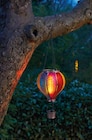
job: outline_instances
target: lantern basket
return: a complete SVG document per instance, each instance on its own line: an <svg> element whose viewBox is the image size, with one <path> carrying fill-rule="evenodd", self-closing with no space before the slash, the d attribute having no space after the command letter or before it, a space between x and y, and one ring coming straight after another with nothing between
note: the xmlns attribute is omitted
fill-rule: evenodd
<svg viewBox="0 0 92 140"><path fill-rule="evenodd" d="M55 119L56 117L56 111L54 110L48 110L47 113L47 118L50 119Z"/></svg>
<svg viewBox="0 0 92 140"><path fill-rule="evenodd" d="M37 81L37 85L39 89L46 97L48 101L48 103L51 103L52 108L47 111L47 117L50 119L55 119L56 117L56 111L54 109L54 105L56 98L63 89L64 89L65 85L65 78L63 74L59 71L54 69L44 69L38 76Z"/></svg>

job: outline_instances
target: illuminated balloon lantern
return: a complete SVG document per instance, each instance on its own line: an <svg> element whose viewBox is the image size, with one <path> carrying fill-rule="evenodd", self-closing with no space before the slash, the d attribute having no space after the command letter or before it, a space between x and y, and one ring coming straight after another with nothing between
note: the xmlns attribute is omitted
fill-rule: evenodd
<svg viewBox="0 0 92 140"><path fill-rule="evenodd" d="M57 70L46 69L42 71L38 76L37 81L37 85L40 91L47 97L48 101L50 101L54 102L57 96L63 89L65 85L65 80L64 76L61 72Z"/></svg>
<svg viewBox="0 0 92 140"><path fill-rule="evenodd" d="M46 96L48 101L50 102L54 102L58 94L62 91L65 86L65 80L64 76L60 71L56 70L48 69L46 69L42 71L38 76L37 81L37 85L40 91Z"/></svg>

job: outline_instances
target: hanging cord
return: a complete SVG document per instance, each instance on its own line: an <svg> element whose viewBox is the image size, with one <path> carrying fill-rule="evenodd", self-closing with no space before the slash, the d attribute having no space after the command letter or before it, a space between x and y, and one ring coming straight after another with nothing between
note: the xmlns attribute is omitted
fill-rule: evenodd
<svg viewBox="0 0 92 140"><path fill-rule="evenodd" d="M52 59L51 57L52 61L51 59L52 63L51 61L52 65L52 68L55 69L56 65L55 53L54 49L53 40L52 38L48 43L47 49L46 50L44 63L43 68L44 70L46 67L47 62L49 55L48 57L49 51L49 47L51 51L50 53L53 53L51 55Z"/></svg>
<svg viewBox="0 0 92 140"><path fill-rule="evenodd" d="M54 48L53 39L51 39L51 45L52 57L52 66L55 70L56 64L55 53Z"/></svg>
<svg viewBox="0 0 92 140"><path fill-rule="evenodd" d="M47 57L48 57L48 48L46 49L45 60L44 61L43 69L45 69L46 66L46 63L47 63ZM47 46L48 47L48 46Z"/></svg>

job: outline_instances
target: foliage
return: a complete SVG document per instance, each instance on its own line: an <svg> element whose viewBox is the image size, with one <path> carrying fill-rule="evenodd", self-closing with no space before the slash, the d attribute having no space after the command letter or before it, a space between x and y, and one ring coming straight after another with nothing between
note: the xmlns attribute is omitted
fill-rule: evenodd
<svg viewBox="0 0 92 140"><path fill-rule="evenodd" d="M0 139L3 140L18 140L16 139L23 140L62 140L92 140L92 85L86 83L92 83L92 40L91 36L92 26L85 26L77 31L69 34L62 37L59 37L53 40L47 41L37 48L27 68L18 85L16 89L12 100L10 104L8 112L2 125L0 129ZM46 99L38 90L36 84L36 78L39 72L44 68L52 68L52 62L55 56L55 68L56 68L63 72L66 78L66 88L62 92L57 98L55 105L56 115L56 120L49 120L47 117L47 110L50 107ZM34 0L33 5L34 11L36 16L44 16L49 15L53 13L53 9L51 9L51 5L47 3L40 3L39 5L39 0ZM74 68L74 63L77 58L79 61L79 69L78 73L75 73ZM53 57L53 49L55 53ZM63 10L69 9L68 7ZM50 2L52 1L47 0Z"/></svg>
<svg viewBox="0 0 92 140"><path fill-rule="evenodd" d="M58 13L71 10L73 8L72 4L72 0L71 2L66 0L34 0L33 3L33 11L36 16L47 16L45 15L49 16L48 15L58 14Z"/></svg>
<svg viewBox="0 0 92 140"><path fill-rule="evenodd" d="M66 35L64 35L55 39L46 42L41 45L37 48L29 65L30 65L30 67L44 68L53 68L58 69L63 72L66 76L68 80L68 82L72 81L72 80L77 78L78 79L81 81L92 84L92 69L91 65L92 61L92 45L91 47L92 41L92 27L91 25L87 25L74 32L72 32ZM49 1L49 0L43 3L38 1L36 1L37 4L32 3L34 4L33 5L35 15L40 16L44 16L54 14L65 11L66 10L71 9L71 6L68 3L68 1L59 0L59 4L56 4L56 1ZM79 70L77 74L75 71L74 64L77 59L79 62ZM55 59L55 63L53 67L53 59ZM53 54L53 49L54 51L54 57ZM69 6L70 8L66 8ZM53 42L53 44L50 43ZM64 3L65 1L65 5ZM61 5L61 9L60 7ZM57 6L57 10L56 8ZM47 56L47 60L46 58Z"/></svg>
<svg viewBox="0 0 92 140"><path fill-rule="evenodd" d="M73 140L71 139L87 140L92 138L92 95L91 90L92 92L92 86L84 83L82 83L77 80L74 81L69 84L62 92L57 98L55 105L56 115L56 119L54 120L49 120L47 117L47 109L49 109L49 104L44 96L38 91L35 80L33 80L39 71L38 72L36 71L30 74L27 74L27 77L22 79L21 80L18 85L12 100L10 104L8 112L0 130L0 139L3 140L17 140L15 139L24 140L26 139L31 140L46 140L44 139L56 140L60 139L61 140Z"/></svg>
<svg viewBox="0 0 92 140"><path fill-rule="evenodd" d="M37 48L31 60L27 69L31 70L33 66L34 67L38 69L51 68L58 69L65 74L66 78L67 76L68 83L77 78L80 81L92 84L92 49L91 45L92 43L91 34L92 26L89 26L87 25L76 31L58 38L45 42ZM78 60L79 62L79 71L77 72L75 72L75 61ZM54 51L54 55L53 53Z"/></svg>

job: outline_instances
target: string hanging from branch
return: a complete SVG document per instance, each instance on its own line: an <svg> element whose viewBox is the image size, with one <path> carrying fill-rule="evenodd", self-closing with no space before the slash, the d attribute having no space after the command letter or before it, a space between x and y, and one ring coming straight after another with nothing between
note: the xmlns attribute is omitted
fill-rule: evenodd
<svg viewBox="0 0 92 140"><path fill-rule="evenodd" d="M55 119L56 117L56 111L54 109L54 105L56 98L63 89L64 89L65 85L65 78L63 74L58 70L56 68L56 62L55 55L54 46L53 39L51 39L48 46L45 57L44 66L44 68L42 72L38 75L37 80L37 85L40 91L44 94L47 99L48 102L52 104L52 109L48 110L47 113L47 117L50 119ZM49 57L48 52L49 54L49 50L50 48L50 52L53 54L49 56L53 57L52 58L52 62L51 65L52 63L51 67L53 68L48 69L50 68L45 68L47 63L47 61ZM52 38L52 34L49 34L51 38ZM50 29L53 30L53 29L54 28Z"/></svg>

